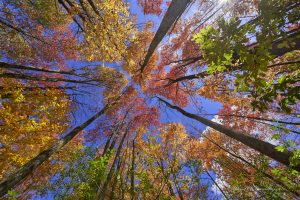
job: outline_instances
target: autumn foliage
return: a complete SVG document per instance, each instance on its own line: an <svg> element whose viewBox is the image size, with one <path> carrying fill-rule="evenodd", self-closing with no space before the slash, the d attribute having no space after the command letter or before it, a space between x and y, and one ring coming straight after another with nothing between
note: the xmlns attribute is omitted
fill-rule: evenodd
<svg viewBox="0 0 300 200"><path fill-rule="evenodd" d="M173 0L140 0L136 1L114 0L1 0L0 8L0 198L11 199L173 199L298 199L300 194L300 153L299 144L300 124L299 120L300 104L300 55L299 2L278 0L243 1Z"/></svg>

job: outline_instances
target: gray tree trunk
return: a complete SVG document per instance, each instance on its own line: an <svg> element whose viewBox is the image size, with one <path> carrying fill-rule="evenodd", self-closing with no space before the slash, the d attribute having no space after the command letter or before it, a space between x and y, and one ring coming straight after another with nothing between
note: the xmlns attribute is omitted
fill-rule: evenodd
<svg viewBox="0 0 300 200"><path fill-rule="evenodd" d="M160 43L169 30L176 21L182 14L188 6L190 4L191 0L172 0L172 1L168 9L165 14L159 27L150 45L146 55L143 63L141 66L141 71L142 73L144 69L159 43Z"/></svg>
<svg viewBox="0 0 300 200"><path fill-rule="evenodd" d="M39 166L44 162L50 158L53 154L57 152L65 145L71 140L81 131L84 129L99 117L105 113L108 108L115 104L117 100L115 100L115 101L106 105L97 113L89 119L69 132L66 136L59 140L53 145L40 153L35 157L28 162L18 170L9 176L0 183L0 197L6 194L9 190L13 188L19 183L28 175L31 173Z"/></svg>
<svg viewBox="0 0 300 200"><path fill-rule="evenodd" d="M229 137L234 139L242 143L271 158L287 166L289 166L290 162L290 158L293 156L292 152L291 152L287 150L283 152L279 152L274 148L277 147L269 143L255 138L244 133L233 130L217 123L204 118L194 114L189 113L177 106L173 105L158 97L160 101L164 102L167 106L175 110L176 110L185 116L196 120L222 133ZM300 172L300 166L298 165L293 167L292 168Z"/></svg>

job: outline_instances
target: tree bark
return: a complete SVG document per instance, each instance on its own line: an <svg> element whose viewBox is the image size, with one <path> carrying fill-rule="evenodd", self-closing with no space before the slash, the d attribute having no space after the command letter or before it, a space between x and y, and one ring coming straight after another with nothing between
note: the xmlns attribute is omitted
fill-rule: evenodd
<svg viewBox="0 0 300 200"><path fill-rule="evenodd" d="M191 113L185 111L177 106L173 105L158 97L160 101L164 102L167 106L175 110L176 110L185 116L198 121L224 134L229 137L234 139L242 143L271 158L289 167L290 163L290 159L293 155L293 153L287 150L283 151L285 152L280 152L275 149L276 146L273 145L269 143L255 138L244 133L233 130L217 123ZM300 166L298 165L293 167L292 168L300 172Z"/></svg>
<svg viewBox="0 0 300 200"><path fill-rule="evenodd" d="M73 16L71 12L70 11L70 10L64 2L63 0L58 0L59 4L60 3L70 16L72 16L73 21L77 24L78 28L83 32L85 32L84 28L83 27L75 17L76 16Z"/></svg>
<svg viewBox="0 0 300 200"><path fill-rule="evenodd" d="M143 71L154 52L159 43L160 43L169 30L176 21L183 13L188 6L190 4L191 0L172 0L172 1L168 9L165 14L159 27L150 45L146 55L143 63L141 66L141 72L143 72Z"/></svg>
<svg viewBox="0 0 300 200"><path fill-rule="evenodd" d="M208 115L215 116L213 115L228 117L234 117L241 118L257 120L263 121L274 122L284 124L296 125L300 125L300 122L292 122L277 120L273 120L265 118L259 117L253 117L241 115L225 114L205 114L203 115Z"/></svg>
<svg viewBox="0 0 300 200"><path fill-rule="evenodd" d="M289 192L290 192L299 197L299 193L288 188L284 183L277 179L272 176L264 171L263 171L250 162L243 158L238 155L237 155L226 149L205 135L204 134L200 134L204 137L219 148L226 152L235 158L236 158L240 160L253 168L258 172L262 173L263 175L273 181L277 184L279 185Z"/></svg>
<svg viewBox="0 0 300 200"><path fill-rule="evenodd" d="M227 196L217 183L213 178L208 172L209 171L205 171L206 173L217 187L223 195L226 200L230 199L227 197Z"/></svg>
<svg viewBox="0 0 300 200"><path fill-rule="evenodd" d="M173 188L170 182L169 183L170 174L166 174L164 169L163 160L160 159L159 163L158 161L157 163L161 169L162 173L163 176L167 185L170 195L174 197L176 196L174 192Z"/></svg>
<svg viewBox="0 0 300 200"><path fill-rule="evenodd" d="M118 99L113 102L106 105L97 113L89 119L69 132L66 136L59 140L53 145L47 149L38 154L35 158L32 159L20 168L20 169L13 173L5 179L0 183L0 197L4 195L11 189L15 187L21 181L27 176L31 173L39 166L44 162L50 158L53 154L57 152L65 145L71 140L81 131L84 129L99 117L105 113L107 109L108 109L115 104Z"/></svg>
<svg viewBox="0 0 300 200"><path fill-rule="evenodd" d="M293 32L289 34L286 38L282 38L278 39L273 42L272 48L269 52L273 55L277 57L279 57L289 52L300 49L300 32L298 31L293 31ZM174 84L174 83L186 80L191 80L200 78L204 78L210 75L205 71L199 73L186 76L179 77L173 80L170 80L170 82L168 85ZM280 44L287 39L289 42L295 44L292 46L282 48L280 48ZM238 68L234 68L230 66L228 66L227 70L231 71L238 70ZM255 49L260 44L255 44L250 47L251 49ZM298 61L294 62L288 62L285 64L291 64L298 63ZM200 55L197 59L194 60L195 62L201 59ZM270 68L278 65L276 64L268 66ZM237 59L238 59L238 57L234 58ZM251 52L248 53L251 54Z"/></svg>
<svg viewBox="0 0 300 200"><path fill-rule="evenodd" d="M179 197L181 199L179 200L184 200L183 194L179 185L178 186L178 182L177 182L175 174L173 172L173 181L176 189Z"/></svg>
<svg viewBox="0 0 300 200"><path fill-rule="evenodd" d="M45 77L31 76L23 74L7 73L2 73L1 75L0 73L0 78L8 78L12 79L12 78L16 79L31 80L36 81L53 82L66 82L79 84L83 84L97 86L96 84L90 83L97 80L76 80L60 78L51 78Z"/></svg>
<svg viewBox="0 0 300 200"><path fill-rule="evenodd" d="M99 15L100 15L100 14L94 2L92 1L94 0L88 0L88 2L93 9L96 14Z"/></svg>
<svg viewBox="0 0 300 200"><path fill-rule="evenodd" d="M135 195L134 194L135 190L134 192L134 181L135 179L134 174L135 156L135 138L132 142L132 156L131 171L131 199L133 200Z"/></svg>
<svg viewBox="0 0 300 200"><path fill-rule="evenodd" d="M67 75L71 75L78 76L78 75L73 73L70 71L71 72L63 71L58 71L43 69L29 66L25 66L16 64L11 64L3 62L0 62L0 68L9 69L15 69L26 70L42 72L53 73Z"/></svg>
<svg viewBox="0 0 300 200"><path fill-rule="evenodd" d="M125 158L124 160L125 155L123 154L120 159L118 163L115 175L113 179L111 190L109 197L110 200L114 200L115 198L115 189L118 181L117 179L119 175L122 175L123 165L124 167ZM121 168L122 166L122 170Z"/></svg>
<svg viewBox="0 0 300 200"><path fill-rule="evenodd" d="M113 137L115 132L113 131L108 138L106 142L105 146L103 150L102 155L103 156L106 154L109 149L110 142Z"/></svg>
<svg viewBox="0 0 300 200"><path fill-rule="evenodd" d="M103 185L103 187L100 186L95 197L95 200L99 200L97 199L103 200L105 199L106 191L109 184L113 175L114 168L120 155L123 145L125 139L128 133L128 129L127 129L124 134L121 140L117 151L113 162L110 170L107 176L106 180Z"/></svg>

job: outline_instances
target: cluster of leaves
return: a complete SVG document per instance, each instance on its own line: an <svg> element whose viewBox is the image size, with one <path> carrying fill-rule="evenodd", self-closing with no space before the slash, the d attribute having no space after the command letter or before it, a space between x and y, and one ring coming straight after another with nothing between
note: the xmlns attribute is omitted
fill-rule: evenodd
<svg viewBox="0 0 300 200"><path fill-rule="evenodd" d="M6 87L3 87L0 94L1 99L0 118L1 127L0 132L0 139L2 147L0 151L6 162L1 162L0 177L2 178L26 163L41 151L48 147L61 136L61 134L67 130L69 119L70 101L64 91L53 89L47 89L45 90L37 88L27 88L24 84L9 80L7 80L1 83L5 83ZM24 149L21 151L18 149Z"/></svg>
<svg viewBox="0 0 300 200"><path fill-rule="evenodd" d="M40 195L44 195L50 191L54 191L56 199L74 198L89 199L93 199L95 195L100 182L100 181L104 179L107 174L108 164L110 158L113 153L113 150L108 151L105 155L101 156L96 156L94 147L87 147L72 153L71 157L75 161L68 165L58 174L52 178L51 183L44 187Z"/></svg>
<svg viewBox="0 0 300 200"><path fill-rule="evenodd" d="M93 4L89 3L92 1L83 1L78 4L76 1L71 1L70 8L74 16L78 16L81 18L83 31L84 35L83 50L86 54L87 60L92 61L99 60L109 62L116 62L122 60L123 56L126 52L127 48L127 44L131 42L134 38L136 33L136 29L134 27L134 19L130 18L129 6L127 2L118 0L108 1L103 1L97 0Z"/></svg>
<svg viewBox="0 0 300 200"><path fill-rule="evenodd" d="M273 77L272 81L266 79L267 72L270 64L278 54L274 48L293 48L294 42L287 39L274 46L274 41L287 37L289 33L286 30L285 25L294 22L297 18L297 8L293 9L288 12L279 8L287 6L285 1L261 1L258 7L259 17L242 25L240 19L231 18L228 22L224 19L218 21L217 27L209 26L202 30L197 34L195 34L193 38L196 43L200 45L204 58L207 62L208 66L207 71L209 74L220 73L227 71L238 71L235 75L235 90L245 92L251 91L251 95L257 100L253 102L253 107L264 111L268 108L267 103L271 102L279 96L283 96L279 101L279 107L286 112L291 112L291 106L294 105L299 98L299 87L295 85L299 80L299 70L295 69L292 73L282 75L278 77ZM254 41L259 45L248 45ZM288 17L288 22L285 21Z"/></svg>
<svg viewBox="0 0 300 200"><path fill-rule="evenodd" d="M215 5L211 1L201 0L201 7L192 18L173 22L170 39L151 56L141 75L140 68L154 35L152 23L148 22L138 31L135 17L130 14L128 2L122 0L104 1L100 0L16 1L3 0L0 10L5 19L0 18L1 60L22 65L2 63L0 67L0 152L5 161L0 163L0 178L4 178L61 138L71 125L70 111L79 112L73 105L70 90L87 89L84 85L103 88L101 99L107 106L97 125L88 131L85 142L78 136L36 170L32 177L25 180L18 189L9 191L8 196L12 198L23 197L28 198L45 183L50 182L41 195L48 195L53 192L57 199L73 198L88 199L100 198L141 199L207 199L210 182L215 184L223 194L242 199L258 198L258 194L268 198L292 197L289 192L296 193L299 188L299 174L294 170L284 168L277 163L273 166L269 159L249 147L208 128L202 133L203 139L192 138L182 123L160 123L158 107L149 104L145 96L162 96L182 107L188 106L191 99L195 103L198 95L223 104L218 118L228 129L241 131L260 140L277 139L281 145L275 147L280 154L291 150L290 167L298 167L300 154L297 139L293 140L290 131L297 133L297 123L282 122L283 118L290 120L290 115L281 117L275 110L266 111L274 101L282 113L296 112L299 98L299 51L293 51L299 37L289 37L297 32L298 10L296 1L275 0L269 1L265 0L252 2L246 1L240 6L234 7L234 12L246 14L257 14L258 16L245 23L239 18L217 20L216 26L204 26L218 17L206 17ZM143 8L145 14L161 15L164 0L139 0L138 4ZM68 71L66 60L79 58L84 60L101 62L103 66L76 68ZM108 61L123 68L106 67ZM210 170L217 174L217 181L209 175ZM123 88L129 83L127 79L132 80L129 87ZM90 141L97 149L82 146L91 146ZM200 72L194 76L189 74L195 71ZM200 33L191 37L200 28ZM203 176L210 181L202 181ZM123 70L129 74L124 76ZM252 111L252 107L260 109ZM20 66L31 65L36 67Z"/></svg>
<svg viewBox="0 0 300 200"><path fill-rule="evenodd" d="M160 15L162 11L161 6L161 5L163 2L163 0L154 0L156 1L150 0L138 0L138 3L143 9L144 14L147 14Z"/></svg>

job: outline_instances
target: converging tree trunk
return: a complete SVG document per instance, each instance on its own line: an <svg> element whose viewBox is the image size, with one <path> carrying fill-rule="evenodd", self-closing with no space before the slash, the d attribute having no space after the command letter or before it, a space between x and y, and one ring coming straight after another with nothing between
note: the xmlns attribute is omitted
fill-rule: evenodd
<svg viewBox="0 0 300 200"><path fill-rule="evenodd" d="M289 166L290 162L290 158L293 156L292 152L288 151L280 152L275 149L275 146L267 142L260 140L241 132L235 131L231 129L217 123L204 118L194 114L189 113L177 106L173 105L158 97L159 100L163 102L169 107L175 110L176 110L185 116L198 121L224 134L229 137L234 139L248 146L269 157L287 166ZM300 172L300 166L298 165L294 167L292 167L292 168Z"/></svg>
<svg viewBox="0 0 300 200"><path fill-rule="evenodd" d="M263 175L268 178L275 183L279 185L287 191L299 197L299 193L296 191L292 190L283 182L277 179L266 172L261 170L260 168L255 165L245 159L234 153L228 150L217 143L210 138L205 135L206 134L201 134L202 136L222 150L229 154L233 157L241 161L255 169L255 170Z"/></svg>
<svg viewBox="0 0 300 200"><path fill-rule="evenodd" d="M271 49L269 50L270 54L271 54L277 57L283 56L286 53L294 51L300 49L300 39L299 41L300 36L300 32L298 31L293 31L289 33L288 32L286 37L280 38L274 41ZM169 85L186 80L191 80L195 79L204 78L210 75L206 71L202 71L202 72L195 74L179 77L175 79L171 80L170 78L168 86ZM280 46L284 41L288 41L292 43L294 44L291 46L284 47L284 48ZM229 66L228 65L227 70L231 71L235 71L240 69L240 67L235 67ZM252 51L257 48L258 48L259 44L254 44L256 45L249 46L249 54L251 54L251 49L253 50ZM187 64L192 64L204 58L200 56L199 56ZM290 62L282 63L282 65L286 65L298 63L300 61L292 61L294 62ZM276 66L280 64L272 64L274 65L269 65L268 68L271 68ZM239 57L235 57L236 61Z"/></svg>
<svg viewBox="0 0 300 200"><path fill-rule="evenodd" d="M218 184L208 172L209 171L205 171L206 173L216 186L222 194L226 200L228 200L229 199L225 193Z"/></svg>
<svg viewBox="0 0 300 200"><path fill-rule="evenodd" d="M111 168L103 185L103 187L99 186L97 193L95 197L95 200L99 200L97 199L103 200L105 199L106 193L107 188L110 182L114 172L114 169L118 159L119 159L120 155L123 145L125 139L128 133L128 129L127 129L124 134L121 140L118 148L113 162Z"/></svg>
<svg viewBox="0 0 300 200"><path fill-rule="evenodd" d="M0 73L0 78L15 79L29 80L36 81L53 82L66 82L79 84L83 84L88 85L97 86L96 84L90 83L96 80L81 80L58 78L53 78L43 77L27 75L23 74L9 73Z"/></svg>
<svg viewBox="0 0 300 200"><path fill-rule="evenodd" d="M131 189L130 187L131 191L131 199L134 200L135 188L134 189L135 184L134 186L135 179L134 175L135 165L135 138L132 142L132 156L131 171Z"/></svg>
<svg viewBox="0 0 300 200"><path fill-rule="evenodd" d="M67 75L72 75L77 76L77 74L76 74L71 71L67 72L69 71L57 71L44 69L30 66L19 65L17 64L13 64L2 62L0 62L0 68L9 69L14 69L27 70L41 72L51 73Z"/></svg>
<svg viewBox="0 0 300 200"><path fill-rule="evenodd" d="M188 6L190 4L191 0L172 0L172 1L168 9L165 14L159 27L150 45L146 55L143 63L141 66L141 71L142 73L144 69L159 43L160 43L169 30L176 21L182 14Z"/></svg>
<svg viewBox="0 0 300 200"><path fill-rule="evenodd" d="M39 166L44 162L50 158L53 154L57 152L65 145L70 141L81 131L106 112L106 110L115 104L119 98L116 99L116 100L111 103L109 103L103 107L100 111L93 116L82 124L78 126L69 132L66 136L59 140L53 145L40 153L35 157L28 162L18 170L9 176L0 183L0 196L4 196L7 192L13 188L19 183L27 176L31 173Z"/></svg>

